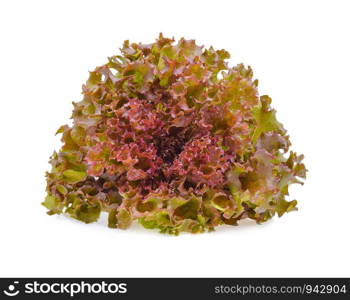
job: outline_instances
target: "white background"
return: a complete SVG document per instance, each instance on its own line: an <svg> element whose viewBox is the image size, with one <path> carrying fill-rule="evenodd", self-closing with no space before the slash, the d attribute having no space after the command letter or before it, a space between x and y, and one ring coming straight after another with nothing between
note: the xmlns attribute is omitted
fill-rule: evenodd
<svg viewBox="0 0 350 300"><path fill-rule="evenodd" d="M350 78L350 6L346 1L104 1L0 1L0 87L0 139L0 276L242 276L350 276L349 242L350 208L349 120L350 116L349 82ZM291 189L291 198L299 200L299 210L261 225L247 222L238 227L221 227L216 232L197 235L184 234L177 237L162 235L136 226L126 231L110 229L105 226L105 218L96 224L88 225L60 216L47 216L41 204L45 196L45 171L49 169L48 158L60 145L59 138L53 135L59 126L68 122L72 108L71 102L81 100L81 86L87 78L89 70L106 62L106 57L118 53L123 41L129 39L134 42L152 43L161 31L167 36L195 38L199 44L227 50L232 54L231 65L242 62L252 66L259 83L260 94L269 93L278 118L288 130L295 151L306 154L305 162L309 171L306 184Z"/></svg>

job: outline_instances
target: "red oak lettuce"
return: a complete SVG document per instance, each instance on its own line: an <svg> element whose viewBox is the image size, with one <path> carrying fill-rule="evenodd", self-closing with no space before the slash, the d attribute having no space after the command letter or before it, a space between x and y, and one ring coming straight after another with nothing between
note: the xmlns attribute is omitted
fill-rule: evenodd
<svg viewBox="0 0 350 300"><path fill-rule="evenodd" d="M154 44L138 44L125 41L120 55L110 57L105 65L98 67L92 72L83 88L83 100L73 104L73 126L61 126L57 132L62 134L63 145L60 151L53 154L50 161L52 169L47 175L47 196L43 204L51 214L65 213L74 218L87 223L96 221L103 210L108 213L108 227L126 229L136 219L146 228L152 229L157 228L164 233L177 234L182 231L194 233L213 230L217 226L223 224L237 225L240 219L249 218L259 223L296 209L297 201L286 201L290 184L302 182L297 178L305 178L306 169L302 162L303 156L289 151L290 141L282 124L278 122L269 96L258 96L258 81L253 79L252 69L241 64L230 68L226 60L231 56L227 51L197 46L194 40L181 39L177 42L160 35Z"/></svg>

